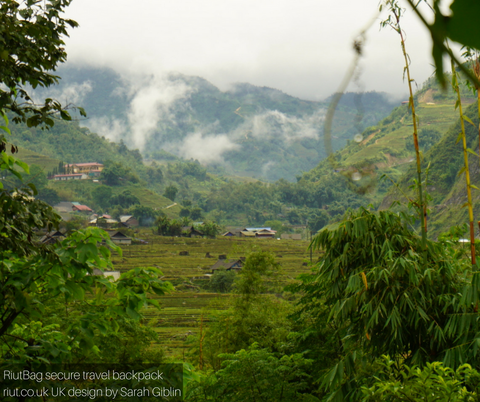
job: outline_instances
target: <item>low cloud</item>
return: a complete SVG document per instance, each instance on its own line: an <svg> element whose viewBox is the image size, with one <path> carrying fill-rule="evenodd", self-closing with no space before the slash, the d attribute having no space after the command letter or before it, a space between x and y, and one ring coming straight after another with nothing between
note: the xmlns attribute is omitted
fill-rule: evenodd
<svg viewBox="0 0 480 402"><path fill-rule="evenodd" d="M85 81L81 83L75 83L64 87L60 89L54 87L49 94L49 96L58 100L64 105L73 104L78 105L84 102L85 96L93 90L92 81Z"/></svg>
<svg viewBox="0 0 480 402"><path fill-rule="evenodd" d="M88 120L88 125L92 132L98 133L101 136L103 136L114 142L119 142L123 138L126 131L126 126L125 122L115 119L104 116L100 117L95 117Z"/></svg>
<svg viewBox="0 0 480 402"><path fill-rule="evenodd" d="M173 110L177 111L181 108L189 108L188 99L195 88L186 84L183 80L167 76L137 76L131 75L123 78L123 85L116 88L111 95L115 97L122 97L128 99L129 106L123 119L119 119L109 116L103 116L90 118L87 123L90 129L98 134L116 142L122 139L131 147L144 151L152 134L164 127L177 124Z"/></svg>
<svg viewBox="0 0 480 402"><path fill-rule="evenodd" d="M263 177L267 177L271 169L274 168L277 163L273 161L269 161L263 165L262 168L262 175Z"/></svg>
<svg viewBox="0 0 480 402"><path fill-rule="evenodd" d="M132 83L131 89L133 96L127 116L131 133L131 137L134 147L138 148L143 151L149 138L157 128L159 121L169 121L174 122L175 118L172 112L172 106L179 100L188 98L194 89L181 80L173 80L166 77L151 76L148 80L142 80L142 82Z"/></svg>
<svg viewBox="0 0 480 402"><path fill-rule="evenodd" d="M223 155L225 152L238 149L240 146L236 144L225 134L215 135L205 135L201 132L197 132L189 135L179 144L175 146L179 155L187 159L195 159L202 163L223 163L224 161Z"/></svg>
<svg viewBox="0 0 480 402"><path fill-rule="evenodd" d="M289 143L299 139L308 138L318 139L323 125L325 111L322 109L315 113L304 117L289 116L276 110L270 111L248 118L242 126L237 131L245 133L246 132L259 139L275 139Z"/></svg>

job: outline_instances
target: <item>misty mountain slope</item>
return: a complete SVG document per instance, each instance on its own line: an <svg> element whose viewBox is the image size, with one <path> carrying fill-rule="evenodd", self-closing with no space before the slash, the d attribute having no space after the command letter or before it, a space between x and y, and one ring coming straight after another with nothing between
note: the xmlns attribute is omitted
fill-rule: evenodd
<svg viewBox="0 0 480 402"><path fill-rule="evenodd" d="M223 92L203 78L174 74L162 76L133 76L123 77L109 69L66 65L57 72L62 77L61 84L47 94L63 101L69 101L84 106L90 118L81 123L100 135L115 141L123 140L130 148L138 148L146 158L163 160L162 149L185 159L195 159L206 165L234 174L266 179L272 181L281 178L292 180L303 171L308 171L325 157L322 133L327 103L302 100L271 88L259 87L244 83L234 85L228 90ZM370 125L387 115L395 105L383 94L368 93L363 96L360 104L344 101L335 114L333 143L336 150L343 147L348 139L353 137L359 131L355 126L356 116L360 113L363 125Z"/></svg>

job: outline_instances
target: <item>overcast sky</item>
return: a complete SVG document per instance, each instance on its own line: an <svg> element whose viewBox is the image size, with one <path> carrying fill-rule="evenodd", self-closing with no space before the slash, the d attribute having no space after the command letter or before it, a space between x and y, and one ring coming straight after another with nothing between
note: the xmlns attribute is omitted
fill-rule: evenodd
<svg viewBox="0 0 480 402"><path fill-rule="evenodd" d="M379 0L142 0L74 0L68 10L68 16L79 23L80 27L71 31L71 37L66 41L70 62L109 66L122 73L137 71L159 74L172 71L203 77L222 89L236 82L248 82L255 85L272 87L301 98L317 100L324 99L336 90L353 57L352 41L361 30L375 16ZM368 31L364 57L361 63L361 82L365 90L383 91L399 95L407 93L406 84L402 81L403 63L398 34L389 29L379 30L380 16ZM420 84L432 74L429 35L408 9L403 24L408 37L407 46L412 62L412 75Z"/></svg>

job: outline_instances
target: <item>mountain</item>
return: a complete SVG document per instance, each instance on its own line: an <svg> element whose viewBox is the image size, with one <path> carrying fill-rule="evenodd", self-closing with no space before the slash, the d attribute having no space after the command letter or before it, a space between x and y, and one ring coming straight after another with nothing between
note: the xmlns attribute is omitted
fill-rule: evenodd
<svg viewBox="0 0 480 402"><path fill-rule="evenodd" d="M415 153L412 136L413 128L410 109L406 103L394 109L391 114L376 124L366 129L345 147L310 171L303 174L298 182L306 187L335 189L337 195L327 200L322 207L327 211L341 200L346 207L355 208L358 204L365 205L371 204L375 207L389 208L395 200L405 205L408 201L405 195L411 199L415 199L415 195L410 187L416 177ZM466 199L465 180L464 175L457 175L463 166L463 153L461 143L456 143L460 127L458 111L455 106L455 94L450 90L444 91L440 89L434 80L430 78L417 92L414 97L416 112L419 119L419 144L423 158L422 168L425 175L428 166L428 185L427 190L430 196L429 235L434 238L454 225L467 223L467 209L462 207ZM462 85L462 103L468 117L478 126L476 99L466 85ZM478 152L478 129L466 123L468 146ZM478 157L470 155L470 170L473 183L480 187L479 166ZM474 195L475 212L477 217L480 212L480 195L477 190ZM352 197L350 203L345 203L348 194ZM334 218L337 213L335 209L330 215Z"/></svg>
<svg viewBox="0 0 480 402"><path fill-rule="evenodd" d="M38 96L49 96L83 106L89 117L79 123L100 135L115 141L123 140L128 147L140 150L145 159L164 161L165 151L180 158L197 160L212 171L264 179L272 181L282 178L293 180L304 171L310 170L326 157L323 140L323 122L328 102L316 102L298 99L275 89L255 86L245 83L237 83L224 92L202 78L175 74L160 76L145 76L141 75L121 76L111 69L66 65L57 72L62 78L60 85L48 93L39 92ZM346 94L335 115L333 144L335 149L339 149L363 127L374 124L387 115L397 103L380 93L367 93L362 95Z"/></svg>
<svg viewBox="0 0 480 402"><path fill-rule="evenodd" d="M347 119L339 119L331 132L335 140L346 139L346 145L308 171L296 175L295 183L282 179L268 184L246 177L242 179L229 173L234 166L241 166L233 150L223 153L230 156L231 164L216 162L214 169L218 174L211 174L212 164L208 167L195 160L187 161L163 149L155 150L153 138L161 135L154 130L147 140L153 142L147 153L129 149L119 136L119 143L100 136L82 125L86 122L57 122L51 130L41 131L21 124L12 126L12 142L20 146L25 159L50 171L61 161L66 163L92 161L106 163L122 173L122 183L110 186L116 198L123 193L137 194L141 205L165 208L172 202L162 196L171 185L176 188L175 207L168 210L169 216L200 216L227 225L262 225L267 221L272 224L308 225L313 232L340 218L347 209L371 204L385 209L395 200L403 202L415 175L411 114L407 104L403 104L393 109L389 115L358 134L359 126L348 126ZM429 79L415 95L416 112L419 118L419 142L424 158L424 169L430 162L428 191L432 198L428 232L434 237L454 224L465 222L466 210L461 208L465 197L463 178L456 175L464 163L460 145L454 143L459 130L454 93L441 91L433 81ZM229 134L237 132L249 118L258 126L262 113L271 115L273 128L280 114L303 122L317 110L319 103L299 100L272 89L243 84L223 93L199 77L180 77L181 84L199 88L183 107L185 114L181 114L179 104L173 102L172 113L179 113L175 126L181 136L182 116L197 114L200 127L216 118L214 126L229 127ZM252 174L262 160L254 150L263 145L267 156L276 143L268 138L258 138L249 132L237 144L244 148L235 150ZM91 191L95 186L91 183L51 183L47 187L56 190L62 199L94 203ZM351 117L356 113L352 105L358 105L359 94L345 94L336 115ZM478 134L473 126L467 125L470 149L478 149ZM383 95L363 94L363 104L372 108ZM471 172L474 182L480 187L478 176L480 164L472 157ZM298 153L298 142L292 141L284 152ZM472 121L476 122L476 110L474 105L466 110ZM463 88L465 106L475 99ZM222 107L209 107L215 97L227 112L219 112ZM103 85L121 85L121 80L106 80ZM475 212L480 212L480 199L475 193ZM122 109L103 100L104 113L108 107ZM233 115L226 113L239 104ZM158 125L174 119L170 116ZM214 141L211 145L213 154L216 145ZM145 155L156 160L144 160ZM220 141L222 137L218 134L215 141Z"/></svg>
<svg viewBox="0 0 480 402"><path fill-rule="evenodd" d="M459 118L451 120L455 121L436 144L435 144L425 153L422 165L424 176L428 166L428 182L427 191L429 199L428 235L434 238L451 227L468 223L468 211L465 205L467 198L465 175L462 171L464 164L464 159L462 142L456 142L461 128ZM414 198L413 189L408 189L416 172L415 166L411 166L400 178L396 187L392 187L381 203L381 207L386 208L396 200L406 200L402 193ZM465 126L467 139L467 146L478 154L479 150L478 113L478 103L472 103L464 112L476 127L466 122ZM480 188L480 165L478 156L469 154L469 171L472 184ZM473 189L472 193L474 217L480 221L480 191Z"/></svg>

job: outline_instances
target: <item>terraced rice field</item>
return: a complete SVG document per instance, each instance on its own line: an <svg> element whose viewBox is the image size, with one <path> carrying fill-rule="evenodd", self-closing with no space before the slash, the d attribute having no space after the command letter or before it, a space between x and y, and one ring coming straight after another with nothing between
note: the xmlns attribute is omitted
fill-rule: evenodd
<svg viewBox="0 0 480 402"><path fill-rule="evenodd" d="M113 255L115 269L125 271L132 268L154 266L160 268L164 275L163 279L172 282L176 288L175 292L158 298L162 306L161 312L151 307L144 312L145 318L144 322L153 327L159 335L161 345L170 356L181 358L186 346L185 340L189 335L198 333L202 313L204 325L208 325L209 311L227 308L231 295L211 293L202 290L202 284L209 280L210 267L216 262L219 255L226 254L228 258L240 258L255 250L260 250L272 252L281 266L281 279L284 284L292 282L298 275L309 271L310 254L307 241L266 239L222 238L215 239L164 237L155 235L146 230L137 234L138 238L145 240L149 244L123 246L123 256ZM318 251L312 254L312 261L318 260ZM179 255L185 252L189 255ZM211 258L205 256L209 253Z"/></svg>

